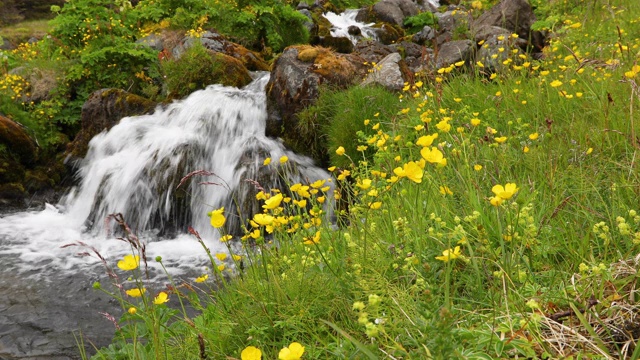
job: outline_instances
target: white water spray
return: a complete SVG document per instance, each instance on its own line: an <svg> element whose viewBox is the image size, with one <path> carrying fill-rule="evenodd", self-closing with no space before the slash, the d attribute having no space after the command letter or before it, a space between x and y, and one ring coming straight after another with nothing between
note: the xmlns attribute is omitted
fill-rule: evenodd
<svg viewBox="0 0 640 360"><path fill-rule="evenodd" d="M356 21L359 10L355 9L349 9L340 14L336 14L332 12L328 12L323 15L332 25L330 32L331 36L336 37L348 37L354 45L362 38L368 38L376 40L377 38L376 30L372 27L376 23L371 23L367 24ZM360 29L361 35L353 35L349 33L349 28L354 26Z"/></svg>

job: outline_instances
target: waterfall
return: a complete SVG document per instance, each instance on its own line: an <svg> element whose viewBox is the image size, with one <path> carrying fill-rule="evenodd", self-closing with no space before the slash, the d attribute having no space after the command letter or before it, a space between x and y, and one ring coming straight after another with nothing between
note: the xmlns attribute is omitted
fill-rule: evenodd
<svg viewBox="0 0 640 360"><path fill-rule="evenodd" d="M377 36L376 29L372 28L375 23L366 24L356 21L359 10L357 9L349 9L340 14L336 14L332 12L328 12L323 15L332 25L330 32L331 36L336 37L348 37L354 45L359 41L357 40L363 37L376 40ZM353 35L349 33L349 27L356 27L360 29L360 35Z"/></svg>
<svg viewBox="0 0 640 360"><path fill-rule="evenodd" d="M166 107L157 109L153 114L123 118L115 127L94 137L89 144L89 150L79 169L79 185L71 190L56 207L50 205L42 212L7 216L0 219L0 244L0 254L14 253L29 261L52 262L62 267L70 267L68 259L62 262L59 246L67 242L81 240L113 255L129 252L126 246L117 249L105 237L112 236L117 224L106 221L111 213L122 213L129 226L151 244L149 255L158 254L170 262L173 254L175 264L193 260L196 253L205 255L193 238L185 234L188 226L195 228L215 251L225 251L217 241L220 235L209 223L207 212L224 206L229 232L239 234L245 218L261 210L255 196L257 192L254 183L245 180L255 181L267 190L274 188L284 189L297 182L307 183L330 178L330 174L314 166L312 159L289 152L278 140L265 137L266 111L265 89L269 73L258 73L254 81L243 89L212 85ZM179 187L181 180L188 174L199 171L215 174L211 176L192 176ZM290 159L284 165L277 162L283 155ZM7 245L10 241L22 243L20 248ZM274 159L269 166L262 165L267 157Z"/></svg>

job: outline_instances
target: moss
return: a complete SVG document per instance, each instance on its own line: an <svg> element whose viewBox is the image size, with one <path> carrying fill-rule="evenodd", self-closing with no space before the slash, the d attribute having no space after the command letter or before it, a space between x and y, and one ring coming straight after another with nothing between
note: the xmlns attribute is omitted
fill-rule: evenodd
<svg viewBox="0 0 640 360"><path fill-rule="evenodd" d="M377 23L372 27L379 29L378 33L379 41L385 45L389 45L396 42L401 39L405 35L404 31L401 27L388 23Z"/></svg>
<svg viewBox="0 0 640 360"><path fill-rule="evenodd" d="M304 62L314 62L314 61L317 57L319 53L317 49L312 47L308 47L300 50L299 51L297 59Z"/></svg>

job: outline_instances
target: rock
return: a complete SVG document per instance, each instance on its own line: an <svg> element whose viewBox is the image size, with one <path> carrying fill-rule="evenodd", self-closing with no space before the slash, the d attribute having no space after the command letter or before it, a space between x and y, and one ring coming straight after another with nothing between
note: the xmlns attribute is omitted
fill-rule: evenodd
<svg viewBox="0 0 640 360"><path fill-rule="evenodd" d="M5 183L0 185L0 204L7 204L14 205L21 202L25 197L26 193L24 187L19 183Z"/></svg>
<svg viewBox="0 0 640 360"><path fill-rule="evenodd" d="M378 42L369 40L370 41L362 41L357 43L354 49L353 55L354 54L359 56L369 63L378 62L388 55L392 53L397 51L395 48L389 45L385 45Z"/></svg>
<svg viewBox="0 0 640 360"><path fill-rule="evenodd" d="M433 62L433 50L424 46L412 42L404 41L397 44L391 45L391 47L401 54L410 74L414 74L425 69L425 65L431 67ZM409 80L410 77L405 76L405 80Z"/></svg>
<svg viewBox="0 0 640 360"><path fill-rule="evenodd" d="M423 45L427 45L428 44L435 38L436 34L435 30L429 26L424 26L422 30L417 33L413 35L412 40L414 42L417 44Z"/></svg>
<svg viewBox="0 0 640 360"><path fill-rule="evenodd" d="M468 61L472 59L475 48L474 42L470 40L457 40L455 41L451 41L444 44L439 48L436 57L436 68L442 68L463 60Z"/></svg>
<svg viewBox="0 0 640 360"><path fill-rule="evenodd" d="M492 37L502 36L507 37L511 36L512 32L504 28L496 26L487 25L483 25L478 28L474 29L474 40L477 44L482 41L486 41Z"/></svg>
<svg viewBox="0 0 640 360"><path fill-rule="evenodd" d="M461 35L467 33L469 29L469 25L472 19L471 14L463 9L457 8L453 10L449 10L444 13L435 13L438 18L438 27L441 33L445 32L449 32L459 39L460 39Z"/></svg>
<svg viewBox="0 0 640 360"><path fill-rule="evenodd" d="M490 35L480 47L476 55L476 61L480 61L484 66L478 70L486 74L505 71L511 66L520 64L524 61L518 56L524 53L523 52L520 47L519 38L515 39L509 35ZM507 59L511 59L509 63L504 63Z"/></svg>
<svg viewBox="0 0 640 360"><path fill-rule="evenodd" d="M473 21L471 27L473 32L477 32L482 26L496 26L504 28L519 35L522 39L528 39L531 31L531 25L537 20L531 6L527 0L502 0L497 4Z"/></svg>
<svg viewBox="0 0 640 360"><path fill-rule="evenodd" d="M73 141L67 147L66 154L68 159L73 162L84 157L88 149L88 143L94 136L105 130L109 129L115 125L124 117L151 113L157 104L152 101L119 89L112 89L103 89L93 92L83 105L81 113L81 129Z"/></svg>
<svg viewBox="0 0 640 360"><path fill-rule="evenodd" d="M404 30L399 26L389 23L378 23L371 27L375 30L378 40L383 44L388 45L394 43L400 39L404 36Z"/></svg>
<svg viewBox="0 0 640 360"><path fill-rule="evenodd" d="M250 50L241 45L229 41L223 36L214 32L207 31L200 37L200 41L207 49L227 55L240 60L247 69L251 71L268 71L270 67L261 57L258 53Z"/></svg>
<svg viewBox="0 0 640 360"><path fill-rule="evenodd" d="M155 34L151 34L149 35L144 37L136 41L137 44L141 44L149 47L157 51L161 51L164 49L163 40L159 35Z"/></svg>
<svg viewBox="0 0 640 360"><path fill-rule="evenodd" d="M281 137L288 147L301 154L310 155L308 144L314 139L304 139L296 130L298 126L296 114L308 106L314 103L319 94L319 88L321 84L331 85L338 88L343 88L358 81L365 75L367 68L364 64L365 60L355 54L340 54L323 47L304 46L290 46L275 60L267 88L267 101L269 114L266 129L266 135L272 137Z"/></svg>
<svg viewBox="0 0 640 360"><path fill-rule="evenodd" d="M11 50L15 49L15 45L12 44L9 40L5 39L0 39L0 50Z"/></svg>
<svg viewBox="0 0 640 360"><path fill-rule="evenodd" d="M340 37L327 36L319 38L319 45L330 48L337 52L347 54L352 53L354 49L354 45L349 39L345 37Z"/></svg>
<svg viewBox="0 0 640 360"><path fill-rule="evenodd" d="M308 18L308 21L304 21L304 25L311 37L318 34L318 26L313 20L313 15L309 9L305 8L297 10L298 12L304 15Z"/></svg>
<svg viewBox="0 0 640 360"><path fill-rule="evenodd" d="M34 140L29 135L27 131L23 126L4 116L0 115L0 145L4 146L7 152L16 156L16 158L21 164L32 165L37 160L38 154L38 148Z"/></svg>
<svg viewBox="0 0 640 360"><path fill-rule="evenodd" d="M369 74L367 76L361 84L364 86L372 84L378 84L392 91L397 91L402 89L404 85L405 79L403 78L399 63L402 59L400 54L396 52L388 55L378 63L374 70Z"/></svg>
<svg viewBox="0 0 640 360"><path fill-rule="evenodd" d="M409 16L413 16L419 14L419 9L417 5L410 0L383 0L373 5L371 10L373 15L378 21L390 23L399 26L403 26L404 19Z"/></svg>
<svg viewBox="0 0 640 360"><path fill-rule="evenodd" d="M362 33L361 28L355 25L352 25L348 27L348 34L355 36L361 35Z"/></svg>

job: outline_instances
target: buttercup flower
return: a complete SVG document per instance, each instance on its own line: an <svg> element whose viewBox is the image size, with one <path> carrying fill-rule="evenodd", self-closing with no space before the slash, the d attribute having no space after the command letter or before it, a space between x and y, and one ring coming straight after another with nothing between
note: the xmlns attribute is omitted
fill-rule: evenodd
<svg viewBox="0 0 640 360"><path fill-rule="evenodd" d="M286 163L288 161L288 157L286 156L282 156L281 158L280 156L279 162L282 164Z"/></svg>
<svg viewBox="0 0 640 360"><path fill-rule="evenodd" d="M195 279L196 283L200 283L205 282L208 278L208 274L205 274Z"/></svg>
<svg viewBox="0 0 640 360"><path fill-rule="evenodd" d="M344 147L341 146L336 149L336 154L340 156L344 155L345 154L345 150Z"/></svg>
<svg viewBox="0 0 640 360"><path fill-rule="evenodd" d="M130 271L135 269L138 268L140 259L138 255L132 256L134 255L125 255L123 259L123 260L118 261L117 266L122 270L126 271Z"/></svg>
<svg viewBox="0 0 640 360"><path fill-rule="evenodd" d="M296 342L292 342L289 346L284 348L280 350L279 355L279 360L299 360L302 356L305 348L300 344Z"/></svg>
<svg viewBox="0 0 640 360"><path fill-rule="evenodd" d="M224 212L224 207L220 207L222 208L215 210L211 212L211 217L210 221L211 225L215 228L221 228L225 223L226 219L223 214Z"/></svg>
<svg viewBox="0 0 640 360"><path fill-rule="evenodd" d="M272 158L268 157L264 160L263 165L265 166L269 165L271 163L271 159Z"/></svg>
<svg viewBox="0 0 640 360"><path fill-rule="evenodd" d="M516 185L515 183L508 183L503 187L503 186L498 184L496 185L492 188L492 192L499 197L504 200L507 200L511 198L519 189Z"/></svg>
<svg viewBox="0 0 640 360"><path fill-rule="evenodd" d="M404 175L412 181L416 183L422 183L423 171L422 169L416 162L412 161L404 165L403 169L404 173Z"/></svg>
<svg viewBox="0 0 640 360"><path fill-rule="evenodd" d="M128 313L131 315L135 315L137 311L138 310L134 307L130 307L128 310Z"/></svg>
<svg viewBox="0 0 640 360"><path fill-rule="evenodd" d="M279 193L275 195L266 200L265 199L265 203L262 207L265 209L269 210L274 209L280 206L281 202L283 199L283 194Z"/></svg>
<svg viewBox="0 0 640 360"><path fill-rule="evenodd" d="M262 356L262 351L257 348L253 346L247 346L241 353L241 360L261 360Z"/></svg>
<svg viewBox="0 0 640 360"><path fill-rule="evenodd" d="M441 261L446 262L457 259L461 256L461 251L460 246L457 246L453 249L448 249L443 251L443 255L441 256L436 256L436 259Z"/></svg>
<svg viewBox="0 0 640 360"><path fill-rule="evenodd" d="M445 158L444 160L443 154L438 148L434 147L428 148L430 147L424 147L420 152L422 157L427 161L431 163L435 163L442 166L446 165L447 162Z"/></svg>
<svg viewBox="0 0 640 360"><path fill-rule="evenodd" d="M154 304L157 305L163 304L169 301L168 296L166 292L160 292L154 299Z"/></svg>
<svg viewBox="0 0 640 360"><path fill-rule="evenodd" d="M133 297L140 297L145 293L146 289L143 288L141 291L139 288L132 288L134 289L126 290L125 292L128 296Z"/></svg>

